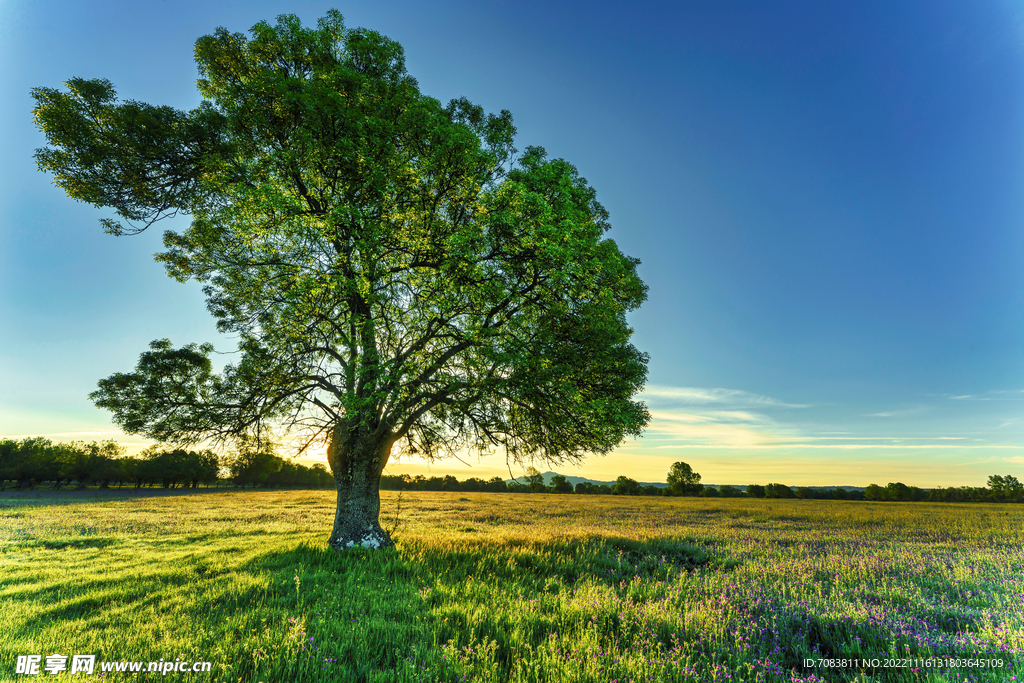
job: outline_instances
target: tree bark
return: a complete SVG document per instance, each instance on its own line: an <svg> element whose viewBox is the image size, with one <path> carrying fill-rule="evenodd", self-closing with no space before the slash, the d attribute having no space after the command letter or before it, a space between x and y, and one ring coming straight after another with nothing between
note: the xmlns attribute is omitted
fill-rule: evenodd
<svg viewBox="0 0 1024 683"><path fill-rule="evenodd" d="M338 551L357 546L374 549L393 547L394 543L388 533L379 523L380 503L379 488L380 478L395 441L394 437L377 435L361 428L351 429L343 423L334 427L328 448L328 460L337 483L337 505L334 527L328 543Z"/></svg>

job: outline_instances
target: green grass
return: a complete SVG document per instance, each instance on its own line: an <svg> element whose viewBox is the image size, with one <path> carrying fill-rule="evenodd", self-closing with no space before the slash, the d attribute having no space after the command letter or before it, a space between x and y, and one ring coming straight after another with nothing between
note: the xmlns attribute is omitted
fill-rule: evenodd
<svg viewBox="0 0 1024 683"><path fill-rule="evenodd" d="M214 681L889 681L1024 681L1024 506L946 505L849 502L624 498L602 496L404 493L396 551L329 551L324 543L333 517L333 492L225 492L153 497L126 492L94 493L0 494L0 679L34 680L14 673L17 654L95 654L98 661L180 659L213 662L212 672L192 674L105 674L114 679ZM924 659L941 655L1002 661L1002 668L804 668L805 658ZM397 494L384 492L384 524L391 523Z"/></svg>

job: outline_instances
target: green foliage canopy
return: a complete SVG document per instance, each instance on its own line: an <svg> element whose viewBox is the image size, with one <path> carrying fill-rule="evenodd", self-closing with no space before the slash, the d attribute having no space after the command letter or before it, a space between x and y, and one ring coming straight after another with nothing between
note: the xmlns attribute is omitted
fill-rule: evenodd
<svg viewBox="0 0 1024 683"><path fill-rule="evenodd" d="M113 235L141 231L167 215L189 214L192 225L183 232L167 231L158 259L178 281L199 280L220 331L238 335L240 358L219 373L211 371L211 347L154 342L134 370L104 379L91 397L127 431L183 444L256 433L271 425L306 430L310 441L351 429L432 457L466 447L503 447L512 459L578 460L590 452L607 452L629 435L638 435L650 417L642 403L630 400L645 381L647 357L632 345L625 316L647 297L633 260L602 235L609 229L607 213L575 167L532 146L519 156L511 114L490 115L463 98L443 104L422 94L405 68L401 46L371 30L345 28L340 14L332 10L311 29L290 14L253 26L250 37L221 28L195 43L203 103L191 112L118 99L107 80L69 79L66 91L37 87L35 117L49 144L37 152L37 162L72 198L113 209L121 220L101 221Z"/></svg>

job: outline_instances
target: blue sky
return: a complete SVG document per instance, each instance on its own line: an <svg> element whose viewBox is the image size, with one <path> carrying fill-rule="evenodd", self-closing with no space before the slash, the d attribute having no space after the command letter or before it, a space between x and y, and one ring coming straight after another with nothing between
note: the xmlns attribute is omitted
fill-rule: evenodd
<svg viewBox="0 0 1024 683"><path fill-rule="evenodd" d="M371 27L400 42L423 92L443 100L464 95L491 111L512 110L522 146L537 144L577 165L611 214L612 235L625 253L639 258L650 299L632 318L637 346L652 355L646 399L654 417L645 438L565 472L602 479L623 475L662 481L672 461L685 460L712 483L850 484L983 485L989 473L1024 473L1024 9L1012 2L819 2L563 3L73 2L0 0L0 159L0 436L48 435L55 440L116 438L136 449L145 442L122 434L86 398L101 377L130 369L151 339L231 345L217 336L197 286L174 283L151 258L160 248L160 231L116 239L101 233L97 219L109 214L69 199L32 165L32 152L44 142L31 123L31 87L56 87L72 76L111 79L122 97L190 109L198 103L191 44L220 25L237 32L282 13L295 13L310 25L334 5L352 26ZM429 472L485 477L506 472L498 456L466 465L436 462ZM427 472L425 465L406 460L390 471Z"/></svg>

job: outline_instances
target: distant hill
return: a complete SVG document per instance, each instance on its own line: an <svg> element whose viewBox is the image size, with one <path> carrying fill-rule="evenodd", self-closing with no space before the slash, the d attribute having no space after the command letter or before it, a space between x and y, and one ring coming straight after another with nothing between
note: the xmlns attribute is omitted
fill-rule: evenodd
<svg viewBox="0 0 1024 683"><path fill-rule="evenodd" d="M614 485L616 481L603 481L569 475L562 475L574 486L579 483L585 482L597 485ZM552 471L547 471L542 473L545 485L550 485L552 478L559 473ZM651 485L662 488L667 487L667 482L639 482L639 484L644 486ZM516 479L505 479L506 484L514 482L522 484L526 481L525 476L521 476Z"/></svg>

